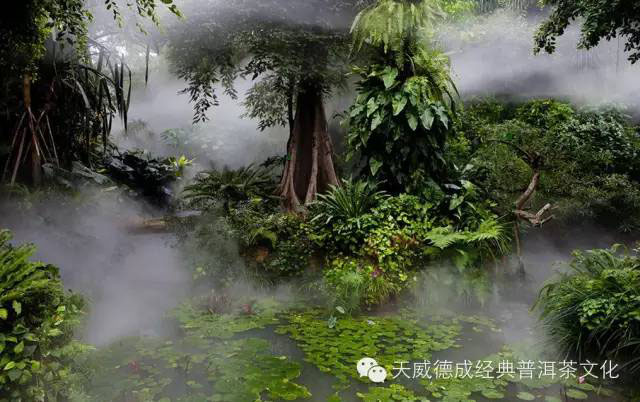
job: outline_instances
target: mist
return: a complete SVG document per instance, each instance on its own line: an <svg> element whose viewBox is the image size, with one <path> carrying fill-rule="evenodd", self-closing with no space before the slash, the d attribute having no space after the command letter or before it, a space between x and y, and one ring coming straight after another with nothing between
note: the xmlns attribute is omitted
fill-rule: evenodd
<svg viewBox="0 0 640 402"><path fill-rule="evenodd" d="M190 275L181 265L181 260L178 250L172 246L172 238L164 235L135 235L128 230L129 225L154 214L154 209L120 196L95 189L85 189L77 197L86 202L78 205L77 199L55 195L36 200L30 205L8 203L0 204L1 226L14 232L14 244L31 243L37 244L37 251L34 258L59 267L62 280L66 288L85 296L89 303L89 312L81 338L93 344L105 344L124 336L151 334L161 331L159 324L167 311L177 305L186 295L190 286ZM12 210L20 213L10 214Z"/></svg>
<svg viewBox="0 0 640 402"><path fill-rule="evenodd" d="M589 50L576 49L579 35L578 23L573 24L562 37L558 38L556 52L550 55L543 51L536 55L533 54L533 35L543 18L539 15L526 17L508 10L499 10L472 23L467 22L446 27L440 33L441 47L450 55L454 80L463 98L475 96L493 96L517 99L540 97L551 97L563 99L579 104L600 104L604 102L617 102L636 107L640 101L640 66L630 64L624 52L624 42L617 39L601 42L596 48Z"/></svg>

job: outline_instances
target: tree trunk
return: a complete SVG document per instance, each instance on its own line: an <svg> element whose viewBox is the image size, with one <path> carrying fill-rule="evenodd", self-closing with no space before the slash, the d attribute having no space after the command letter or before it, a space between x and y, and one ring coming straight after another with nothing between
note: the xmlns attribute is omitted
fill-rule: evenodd
<svg viewBox="0 0 640 402"><path fill-rule="evenodd" d="M285 206L288 210L296 210L302 205L314 201L318 192L322 192L328 189L329 185L338 185L338 180L334 169L332 157L333 153L333 146L329 136L321 91L314 86L308 85L297 94L296 111L293 126L291 130L287 150L287 160L277 192L282 198Z"/></svg>

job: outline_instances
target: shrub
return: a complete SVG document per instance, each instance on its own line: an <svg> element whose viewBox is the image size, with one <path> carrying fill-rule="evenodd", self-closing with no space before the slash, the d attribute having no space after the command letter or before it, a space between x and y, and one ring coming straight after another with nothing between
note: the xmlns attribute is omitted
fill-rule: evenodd
<svg viewBox="0 0 640 402"><path fill-rule="evenodd" d="M248 207L231 210L230 217L233 226L237 229L241 245L246 251L255 253L254 260L266 273L281 277L288 277L301 274L309 264L309 259L313 250L303 219L295 214L283 212L274 212L268 213Z"/></svg>
<svg viewBox="0 0 640 402"><path fill-rule="evenodd" d="M637 155L640 151L640 140L636 128L631 125L627 116L612 107L577 109L568 104L550 100L534 100L516 107L507 105L498 110L490 100L485 108L482 103L467 107L457 126L458 134L466 139L453 142L461 145L450 151L457 164L470 166L467 177L487 191L498 205L500 213L511 213L514 202L527 186L533 174L531 167L523 157L523 151L531 155L539 155L541 178L531 209L536 210L548 202L554 205L554 214L558 219L568 221L584 221L585 216L602 224L613 224L623 231L629 231L640 226L640 191L637 184L640 179L640 168ZM470 152L465 160L464 151Z"/></svg>
<svg viewBox="0 0 640 402"><path fill-rule="evenodd" d="M340 307L348 313L358 312L362 307L381 304L389 299L392 295L396 294L404 287L403 280L393 273L385 273L374 264L363 259L342 256L332 259L323 272L325 291L329 295L332 306L336 308Z"/></svg>
<svg viewBox="0 0 640 402"><path fill-rule="evenodd" d="M631 373L640 369L640 260L637 255L625 251L619 254L620 246L616 245L611 249L597 249L584 252L578 251L574 252L569 272L560 274L558 278L547 284L541 291L537 301L537 306L541 311L541 318L550 336L559 343L564 351L577 356L580 361L586 358L614 359L625 362Z"/></svg>
<svg viewBox="0 0 640 402"><path fill-rule="evenodd" d="M410 47L405 50L411 53L411 63L397 65L387 59L385 63L354 69L361 76L358 85L358 96L348 112L347 161L357 154L365 161L366 171L362 174L384 182L384 186L395 193L406 191L411 184L413 172L420 172L422 176L439 181L446 176L447 162L444 158L445 145L455 112L456 90L449 75L449 63L447 57L436 51Z"/></svg>
<svg viewBox="0 0 640 402"><path fill-rule="evenodd" d="M267 169L250 165L236 170L225 169L221 171L215 170L199 174L195 179L194 183L185 187L184 198L194 206L209 208L214 207L222 201L224 208L228 209L239 202L255 199L272 199L275 188L275 182Z"/></svg>
<svg viewBox="0 0 640 402"><path fill-rule="evenodd" d="M10 235L7 231L0 231L0 353L0 400L31 401L55 400L69 395L72 390L70 384L74 376L71 366L72 356L83 351L84 347L72 341L71 337L82 303L79 297L65 295L56 267L28 261L34 251L34 246L24 246L13 247L9 245Z"/></svg>

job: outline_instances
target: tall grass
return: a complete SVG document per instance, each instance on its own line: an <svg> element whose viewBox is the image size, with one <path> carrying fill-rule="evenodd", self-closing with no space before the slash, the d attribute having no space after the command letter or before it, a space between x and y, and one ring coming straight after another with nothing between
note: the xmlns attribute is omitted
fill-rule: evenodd
<svg viewBox="0 0 640 402"><path fill-rule="evenodd" d="M632 253L618 245L614 245L611 249L601 249L574 252L569 272L561 274L557 279L549 283L541 290L536 305L541 311L541 319L550 336L562 347L563 351L580 359L593 358L618 360L622 366L632 373L640 370L640 260L636 254Z"/></svg>

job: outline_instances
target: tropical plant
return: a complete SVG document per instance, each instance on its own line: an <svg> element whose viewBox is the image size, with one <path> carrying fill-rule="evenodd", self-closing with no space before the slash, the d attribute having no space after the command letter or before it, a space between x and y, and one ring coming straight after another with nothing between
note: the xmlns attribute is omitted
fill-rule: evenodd
<svg viewBox="0 0 640 402"><path fill-rule="evenodd" d="M323 270L323 290L329 299L330 306L346 314L358 313L363 307L379 305L389 300L389 298L396 294L404 287L397 277L389 275L383 275L382 271L373 264L362 259L351 257L337 257L329 262L328 266Z"/></svg>
<svg viewBox="0 0 640 402"><path fill-rule="evenodd" d="M364 181L349 179L342 179L342 186L332 186L330 190L325 194L320 194L317 201L314 204L317 212L311 221L320 220L326 225L335 220L346 221L353 221L360 228L362 216L378 205L380 201L386 197L386 192L377 190L378 184Z"/></svg>
<svg viewBox="0 0 640 402"><path fill-rule="evenodd" d="M535 306L541 311L541 319L548 333L561 347L563 352L576 356L582 361L586 358L609 359L620 361L632 373L640 370L640 260L635 252L630 252L619 245L615 245L610 249L598 249L586 251L574 251L569 272L561 273L541 290Z"/></svg>
<svg viewBox="0 0 640 402"><path fill-rule="evenodd" d="M74 377L71 367L71 358L86 349L72 342L72 336L82 302L77 296L70 296L65 293L56 267L28 261L36 248L26 245L14 247L8 243L11 237L8 231L0 231L0 368L0 399L34 401L55 400L69 395L71 382Z"/></svg>
<svg viewBox="0 0 640 402"><path fill-rule="evenodd" d="M277 191L288 210L294 210L315 200L316 194L327 190L329 185L339 185L333 162L333 146L328 131L323 98L335 88L344 86L349 54L348 33L344 25L335 21L349 20L366 1L356 0L317 0L293 3L271 0L258 2L234 1L203 7L201 3L194 2L193 17L168 37L169 57L177 72L189 85L185 90L194 104L194 121L206 120L206 110L218 104L218 87L233 98L237 96L234 82L237 77L250 77L255 82L243 104L247 107L247 115L259 119L259 129L286 124L289 128L285 166ZM185 12L189 12L189 6L185 5Z"/></svg>
<svg viewBox="0 0 640 402"><path fill-rule="evenodd" d="M354 51L359 53L365 45L380 48L386 53L388 52L397 55L397 64L402 65L409 54L405 54L407 44L416 41L419 35L432 36L435 24L445 16L438 2L426 1L381 0L372 4L363 10L356 16L351 29Z"/></svg>
<svg viewBox="0 0 640 402"><path fill-rule="evenodd" d="M105 151L113 115L119 112L125 123L130 89L125 90L126 74L131 82L130 71L125 72L125 62L109 60L109 53L104 46L88 38L87 26L93 17L86 2L77 0L59 2L44 0L29 0L3 13L0 34L4 40L0 48L0 69L7 82L3 88L2 107L8 116L2 128L13 133L1 142L0 148L7 146L7 152L2 152L3 179L8 179L13 183L18 179L39 184L42 178L42 164L51 163L68 167L73 160L79 159L89 164L95 145L101 142ZM128 4L131 9L135 4L136 14L156 21L156 0L137 0ZM120 9L114 0L107 0L106 5L116 20L120 18ZM179 13L171 0L163 1L172 12ZM102 68L111 70L105 73Z"/></svg>
<svg viewBox="0 0 640 402"><path fill-rule="evenodd" d="M216 170L200 173L195 179L193 183L185 187L184 196L189 202L207 207L215 206L218 202L222 202L227 211L231 205L241 201L247 201L254 198L269 199L274 199L275 182L268 170L254 165L250 165L236 170L224 169L220 171Z"/></svg>
<svg viewBox="0 0 640 402"><path fill-rule="evenodd" d="M456 89L449 75L448 58L436 50L429 49L424 43L429 43L429 34L419 38L424 32L432 29L433 22L440 13L432 7L432 2L408 2L393 0L385 0L361 12L351 29L354 34L354 50L361 52L367 51L371 53L369 62L365 68L355 68L354 72L361 76L358 85L358 96L348 112L346 123L350 129L347 138L348 160L357 154L365 160L366 173L383 182L392 191L398 193L406 190L412 183L412 177L416 174L442 182L446 176L447 164L443 156L448 133L455 111Z"/></svg>

